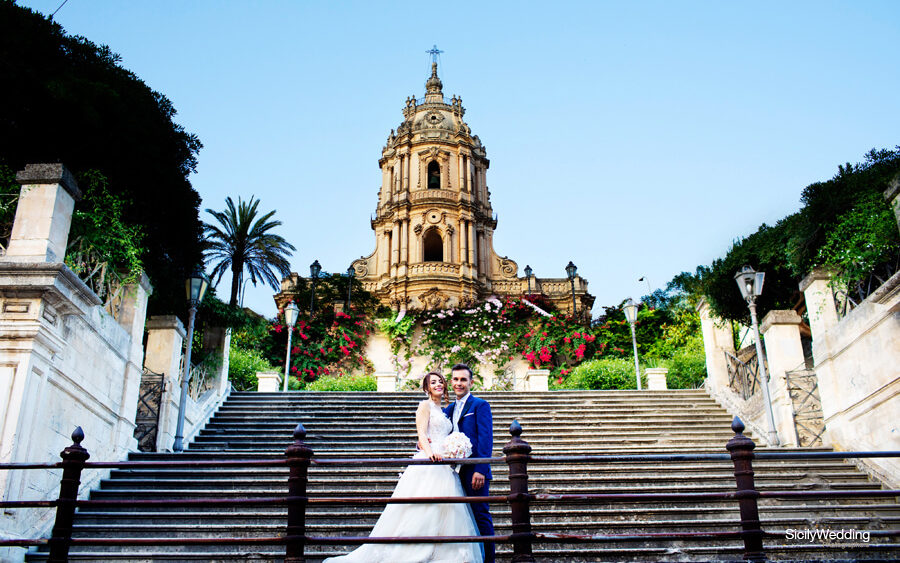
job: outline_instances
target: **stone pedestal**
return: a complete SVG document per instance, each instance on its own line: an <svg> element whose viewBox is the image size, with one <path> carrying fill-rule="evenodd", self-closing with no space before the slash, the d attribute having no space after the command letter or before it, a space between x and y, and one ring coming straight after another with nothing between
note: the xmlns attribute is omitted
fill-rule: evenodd
<svg viewBox="0 0 900 563"><path fill-rule="evenodd" d="M712 389L724 389L728 387L728 373L725 352L734 353L734 343L731 329L727 322L712 316L709 305L704 299L698 304L697 309L700 318L705 352L708 377L707 385Z"/></svg>
<svg viewBox="0 0 900 563"><path fill-rule="evenodd" d="M775 423L781 445L788 446L797 446L797 440L793 417L793 407L787 383L786 372L804 368L804 359L799 328L801 317L794 310L772 310L765 315L760 324L760 331L764 338L769 376L769 389Z"/></svg>
<svg viewBox="0 0 900 563"><path fill-rule="evenodd" d="M827 332L838 324L839 320L837 314L832 290L829 284L832 275L821 269L816 269L809 274L800 282L799 287L804 294L808 317L813 340L813 355L816 365L823 359L823 350L828 348L827 341Z"/></svg>
<svg viewBox="0 0 900 563"><path fill-rule="evenodd" d="M397 391L397 387L398 373L395 371L382 371L375 373L376 383L376 388L377 392L393 392Z"/></svg>
<svg viewBox="0 0 900 563"><path fill-rule="evenodd" d="M667 390L667 383L666 379L668 371L668 368L648 368L644 370L647 377L647 390Z"/></svg>
<svg viewBox="0 0 900 563"><path fill-rule="evenodd" d="M150 371L164 375L164 392L160 402L159 423L157 434L157 449L162 452L170 448L174 441L175 423L180 402L180 383L181 379L180 364L186 331L181 321L174 315L152 316L146 324L148 334L144 367Z"/></svg>
<svg viewBox="0 0 900 563"><path fill-rule="evenodd" d="M549 388L548 383L550 370L544 369L531 369L526 372L523 388L520 390L535 392L548 391Z"/></svg>
<svg viewBox="0 0 900 563"><path fill-rule="evenodd" d="M282 388L282 375L278 372L257 372L258 386L257 392L279 392Z"/></svg>
<svg viewBox="0 0 900 563"><path fill-rule="evenodd" d="M60 262L64 260L74 203L81 199L81 194L71 173L61 163L53 164L30 164L16 174L16 180L22 185L6 259L12 261L41 262Z"/></svg>

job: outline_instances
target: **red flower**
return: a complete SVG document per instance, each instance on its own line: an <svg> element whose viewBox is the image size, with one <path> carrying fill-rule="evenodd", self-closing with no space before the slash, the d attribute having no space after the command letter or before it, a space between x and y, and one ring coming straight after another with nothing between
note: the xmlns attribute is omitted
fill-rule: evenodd
<svg viewBox="0 0 900 563"><path fill-rule="evenodd" d="M343 346L340 346L340 349L346 357L350 355L350 350Z"/></svg>
<svg viewBox="0 0 900 563"><path fill-rule="evenodd" d="M326 353L324 347L320 347L320 349L319 350L322 355L326 355L324 354Z"/></svg>
<svg viewBox="0 0 900 563"><path fill-rule="evenodd" d="M585 353L586 347L586 346L583 342L576 350L576 357L579 359L583 359Z"/></svg>
<svg viewBox="0 0 900 563"><path fill-rule="evenodd" d="M597 338L596 337L595 335L590 335L586 334L585 336L584 334L584 339L588 342L595 342L593 341Z"/></svg>
<svg viewBox="0 0 900 563"><path fill-rule="evenodd" d="M563 377L561 376L557 379L557 383L560 384L563 382Z"/></svg>
<svg viewBox="0 0 900 563"><path fill-rule="evenodd" d="M577 339L582 337L581 333L576 331L576 332L573 333L572 337Z"/></svg>
<svg viewBox="0 0 900 563"><path fill-rule="evenodd" d="M308 340L309 338L310 337L306 334L302 332L300 332L300 337L304 340Z"/></svg>
<svg viewBox="0 0 900 563"><path fill-rule="evenodd" d="M539 357L542 363L549 363L552 357L547 348L543 347L540 352L540 353Z"/></svg>
<svg viewBox="0 0 900 563"><path fill-rule="evenodd" d="M345 333L343 334L344 340L346 340L347 342L351 342L351 339L347 333Z"/></svg>
<svg viewBox="0 0 900 563"><path fill-rule="evenodd" d="M572 340L568 337L565 337L564 340L565 343L570 343L571 341Z"/></svg>
<svg viewBox="0 0 900 563"><path fill-rule="evenodd" d="M277 324L272 327L275 332L277 333L281 333L283 329L283 326L279 324Z"/></svg>

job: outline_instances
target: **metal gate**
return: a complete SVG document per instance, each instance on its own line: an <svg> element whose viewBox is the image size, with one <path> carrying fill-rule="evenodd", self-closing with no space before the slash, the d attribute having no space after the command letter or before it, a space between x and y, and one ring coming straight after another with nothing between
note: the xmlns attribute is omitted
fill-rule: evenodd
<svg viewBox="0 0 900 563"><path fill-rule="evenodd" d="M811 447L822 446L822 436L825 426L819 393L816 373L810 369L800 368L785 373L787 386L791 399L795 431L798 445L802 447Z"/></svg>
<svg viewBox="0 0 900 563"><path fill-rule="evenodd" d="M141 379L137 412L135 421L136 425L134 436L138 442L138 450L145 452L157 452L157 441L160 406L162 402L162 396L165 389L165 374L157 374L144 368Z"/></svg>

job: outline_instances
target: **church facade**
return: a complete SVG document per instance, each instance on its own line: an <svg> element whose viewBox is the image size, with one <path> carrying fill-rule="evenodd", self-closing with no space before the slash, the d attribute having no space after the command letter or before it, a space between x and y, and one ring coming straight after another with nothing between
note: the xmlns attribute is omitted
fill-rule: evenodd
<svg viewBox="0 0 900 563"><path fill-rule="evenodd" d="M388 137L379 160L382 178L377 207L370 224L375 234L375 251L352 262L357 279L384 304L396 310L437 309L472 305L492 296L521 296L529 292L542 295L562 311L571 312L573 306L572 283L568 278L547 279L520 277L516 261L495 252L492 240L498 221L491 205L487 174L490 163L484 146L463 119L465 112L460 97L445 98L437 71L437 63L433 63L424 98L408 97L403 108L403 121ZM587 281L576 275L574 279L574 293L579 313L591 310L594 299L587 291ZM280 306L288 299L296 280L293 275L282 282L282 292L275 297Z"/></svg>

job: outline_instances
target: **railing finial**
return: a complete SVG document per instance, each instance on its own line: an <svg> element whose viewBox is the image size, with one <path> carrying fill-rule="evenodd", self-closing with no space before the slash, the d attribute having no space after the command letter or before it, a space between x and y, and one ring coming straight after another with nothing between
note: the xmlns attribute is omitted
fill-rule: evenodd
<svg viewBox="0 0 900 563"><path fill-rule="evenodd" d="M735 416L731 424L731 428L735 434L742 434L745 429L745 425L738 416Z"/></svg>
<svg viewBox="0 0 900 563"><path fill-rule="evenodd" d="M83 429L79 426L77 426L71 435L72 440L74 445L79 446L83 440L85 436Z"/></svg>
<svg viewBox="0 0 900 563"><path fill-rule="evenodd" d="M303 441L307 434L305 428L302 423L298 423L294 430L292 435L295 441Z"/></svg>
<svg viewBox="0 0 900 563"><path fill-rule="evenodd" d="M521 425L516 418L514 419L510 426L510 433L512 436L517 438L521 436L523 429Z"/></svg>

